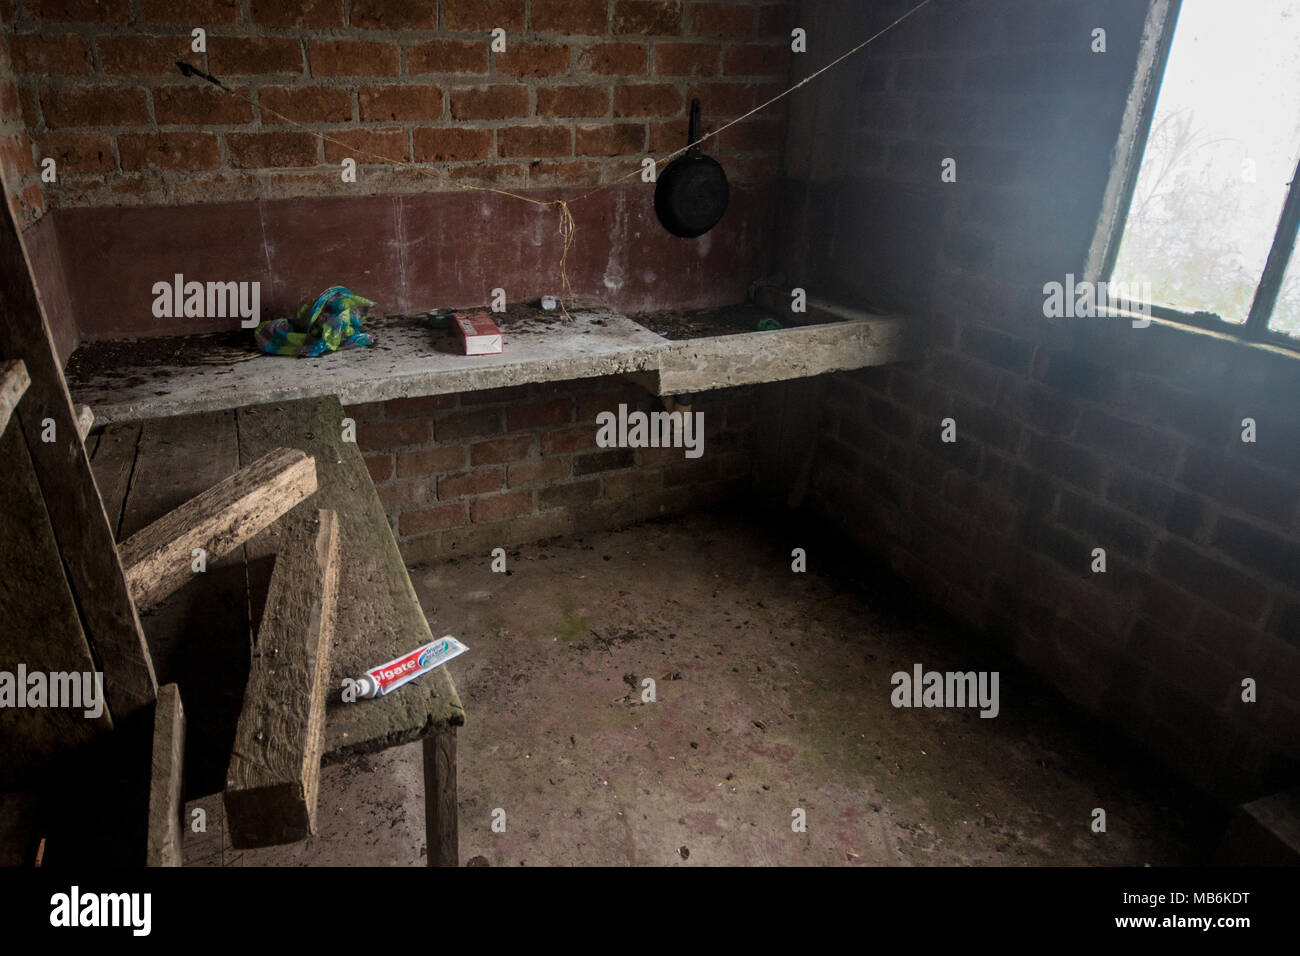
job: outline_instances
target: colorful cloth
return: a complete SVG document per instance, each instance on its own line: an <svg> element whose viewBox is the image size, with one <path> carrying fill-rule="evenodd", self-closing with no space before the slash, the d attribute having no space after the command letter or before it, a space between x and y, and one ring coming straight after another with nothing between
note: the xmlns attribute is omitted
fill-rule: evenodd
<svg viewBox="0 0 1300 956"><path fill-rule="evenodd" d="M325 290L313 303L306 301L300 304L295 319L281 318L262 322L256 329L256 339L260 349L269 354L315 357L333 351L374 345L372 338L361 329L363 321L374 303L338 285Z"/></svg>

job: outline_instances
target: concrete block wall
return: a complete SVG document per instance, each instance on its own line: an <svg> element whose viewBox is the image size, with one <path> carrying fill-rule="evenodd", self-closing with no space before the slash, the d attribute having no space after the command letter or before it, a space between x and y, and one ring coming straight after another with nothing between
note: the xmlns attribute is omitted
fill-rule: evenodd
<svg viewBox="0 0 1300 956"><path fill-rule="evenodd" d="M488 555L492 550L563 534L616 527L748 495L756 433L754 388L723 389L695 396L692 409L704 415L703 456L689 460L680 448L598 448L596 416L603 411L617 412L621 403L646 412L662 408L658 400L621 376L596 379L397 400L347 408L357 424L356 436L406 561L412 563L465 553Z"/></svg>
<svg viewBox="0 0 1300 956"><path fill-rule="evenodd" d="M784 250L795 283L850 304L869 301L904 311L925 327L930 345L925 361L834 376L820 425L813 498L822 512L848 522L863 543L991 643L1009 647L1047 680L1209 793L1234 800L1297 784L1300 772L1300 355L1172 326L1133 327L1120 319L1045 319L1042 284L1080 274L1097 219L1138 47L1145 4L1007 0L996 5L937 1L881 43L848 76L802 91L792 108ZM863 35L903 12L908 3L882 3L854 12L806 2L799 15L813 45ZM1091 30L1107 29L1108 52L1090 52ZM1242 702L1242 679L1257 680L1258 702ZM956 159L957 182L941 182L943 159ZM1092 572L1092 550L1106 549L1106 573ZM1257 442L1240 440L1247 416L1257 422ZM956 443L940 440L946 418L955 421Z"/></svg>
<svg viewBox="0 0 1300 956"><path fill-rule="evenodd" d="M701 98L707 127L738 115L782 89L788 65L791 4L783 0L205 0L6 0L0 15L6 26L23 114L38 158L55 157L62 173L44 189L54 207L169 204L328 195L391 194L482 183L515 188L594 185L638 168L641 157L685 146L689 98ZM783 116L776 110L721 136L714 146L729 155L732 178L746 183L778 175ZM358 184L342 183L338 168L349 146L423 167L416 173L364 158ZM178 57L214 75L236 91L234 96L176 70ZM190 51L190 30L207 31L206 53ZM489 50L490 30L506 30L506 52ZM286 126L270 109L303 124L308 130Z"/></svg>

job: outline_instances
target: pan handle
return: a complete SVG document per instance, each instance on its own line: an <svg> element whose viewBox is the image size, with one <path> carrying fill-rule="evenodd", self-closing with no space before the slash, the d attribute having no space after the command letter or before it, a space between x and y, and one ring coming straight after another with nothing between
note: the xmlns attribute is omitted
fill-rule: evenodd
<svg viewBox="0 0 1300 956"><path fill-rule="evenodd" d="M694 145L699 138L700 118L701 109L699 99L692 99L691 103L688 133L688 146L690 146L692 151L698 150L699 147Z"/></svg>

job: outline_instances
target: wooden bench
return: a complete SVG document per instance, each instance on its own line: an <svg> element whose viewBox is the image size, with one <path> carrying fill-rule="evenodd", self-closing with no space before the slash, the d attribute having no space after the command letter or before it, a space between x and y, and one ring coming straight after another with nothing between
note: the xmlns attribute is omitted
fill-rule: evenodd
<svg viewBox="0 0 1300 956"><path fill-rule="evenodd" d="M456 728L465 722L464 708L445 666L385 697L353 703L342 702L341 682L433 639L357 445L343 441L343 409L334 397L111 425L85 442L110 524L119 543L179 505L276 448L299 448L315 459L318 491L295 509L333 509L339 522L339 573L334 644L330 657L323 763L337 763L353 756L417 741L423 744L429 865L457 865ZM235 551L209 563L205 571L140 616L160 683L179 684L188 730L185 752L186 792L193 799L222 789L277 543L278 525L273 525Z"/></svg>

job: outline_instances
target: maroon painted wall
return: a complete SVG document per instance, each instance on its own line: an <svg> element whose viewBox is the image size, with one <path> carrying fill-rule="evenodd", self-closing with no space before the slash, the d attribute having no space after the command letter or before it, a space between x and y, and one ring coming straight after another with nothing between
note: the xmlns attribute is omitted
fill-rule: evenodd
<svg viewBox="0 0 1300 956"><path fill-rule="evenodd" d="M239 327L238 321L155 318L152 285L182 273L187 281L259 281L264 317L278 316L335 283L375 300L384 311L401 312L486 303L493 288L504 288L511 302L560 291L560 211L493 194L460 192L380 197L300 199L173 207L169 206L58 209L55 216L77 324L84 339L175 334ZM735 187L727 214L715 230L693 241L668 235L654 216L651 184L637 184L609 187L572 206L577 229L566 267L574 293L599 295L623 311L727 304L744 300L748 284L769 269L771 186ZM575 194L534 190L528 197L546 200Z"/></svg>

